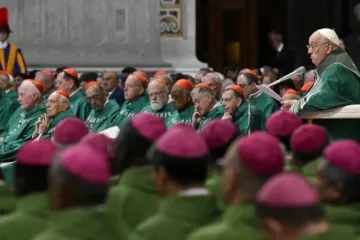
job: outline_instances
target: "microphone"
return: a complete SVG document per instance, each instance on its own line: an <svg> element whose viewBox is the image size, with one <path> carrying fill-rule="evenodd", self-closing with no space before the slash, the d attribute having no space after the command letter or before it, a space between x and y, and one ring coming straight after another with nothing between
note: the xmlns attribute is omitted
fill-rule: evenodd
<svg viewBox="0 0 360 240"><path fill-rule="evenodd" d="M302 75L306 73L306 68L303 66L302 66L298 68L292 72L281 78L268 85L270 87L278 84L284 81L289 79L294 76Z"/></svg>
<svg viewBox="0 0 360 240"><path fill-rule="evenodd" d="M274 86L289 79L294 76L297 76L302 75L306 73L306 69L303 65L292 72L279 79L268 85L266 86L270 87ZM250 95L249 94L249 99L253 98L255 96L262 91L258 91L254 93Z"/></svg>

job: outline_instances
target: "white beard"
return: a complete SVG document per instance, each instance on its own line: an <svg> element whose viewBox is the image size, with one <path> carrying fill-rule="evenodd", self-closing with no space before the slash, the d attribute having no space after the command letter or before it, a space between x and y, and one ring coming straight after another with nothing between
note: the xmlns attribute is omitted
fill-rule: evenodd
<svg viewBox="0 0 360 240"><path fill-rule="evenodd" d="M151 102L150 104L152 109L155 111L157 111L164 107L165 104L158 102Z"/></svg>

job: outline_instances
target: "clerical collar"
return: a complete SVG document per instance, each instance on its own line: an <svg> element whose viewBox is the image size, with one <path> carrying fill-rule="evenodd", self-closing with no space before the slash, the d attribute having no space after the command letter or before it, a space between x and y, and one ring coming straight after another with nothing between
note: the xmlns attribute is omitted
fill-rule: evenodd
<svg viewBox="0 0 360 240"><path fill-rule="evenodd" d="M198 188L193 188L182 191L177 194L180 196L207 196L209 195L209 191L205 188L201 187L196 187Z"/></svg>
<svg viewBox="0 0 360 240"><path fill-rule="evenodd" d="M0 40L0 49L4 49L8 46L8 42L7 41L1 42Z"/></svg>
<svg viewBox="0 0 360 240"><path fill-rule="evenodd" d="M277 48L277 52L281 52L283 50L284 46L284 44L282 43L279 44L281 45Z"/></svg>
<svg viewBox="0 0 360 240"><path fill-rule="evenodd" d="M70 97L77 93L80 89L79 87L77 90L70 94Z"/></svg>

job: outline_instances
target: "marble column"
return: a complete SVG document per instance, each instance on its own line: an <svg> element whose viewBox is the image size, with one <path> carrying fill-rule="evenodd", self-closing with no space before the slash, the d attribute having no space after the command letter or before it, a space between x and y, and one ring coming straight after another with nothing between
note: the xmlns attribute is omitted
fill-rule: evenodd
<svg viewBox="0 0 360 240"><path fill-rule="evenodd" d="M172 66L162 60L160 48L159 21L159 0L1 0L2 4L9 8L10 25L13 31L10 40L18 44L23 51L28 66L35 68L52 68L63 65L77 68L80 72L88 70L97 71L110 70L119 70L125 66L133 66L148 69L168 68Z"/></svg>
<svg viewBox="0 0 360 240"><path fill-rule="evenodd" d="M196 0L160 0L160 20L161 42L161 51L164 61L170 63L175 71L177 71L193 75L197 72L199 68L207 67L207 64L200 62L196 56L196 28Z"/></svg>

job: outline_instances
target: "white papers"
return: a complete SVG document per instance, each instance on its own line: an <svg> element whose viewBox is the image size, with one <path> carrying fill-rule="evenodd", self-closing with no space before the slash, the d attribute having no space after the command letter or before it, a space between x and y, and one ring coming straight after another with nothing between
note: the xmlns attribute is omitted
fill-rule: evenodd
<svg viewBox="0 0 360 240"><path fill-rule="evenodd" d="M281 95L280 97L275 91L274 91L269 87L266 85L256 85L256 87L257 89L271 97L280 102L281 101L282 101Z"/></svg>
<svg viewBox="0 0 360 240"><path fill-rule="evenodd" d="M111 127L100 132L98 133L101 134L102 134L112 139L115 139L118 135L120 132L120 128L116 126L112 127Z"/></svg>

